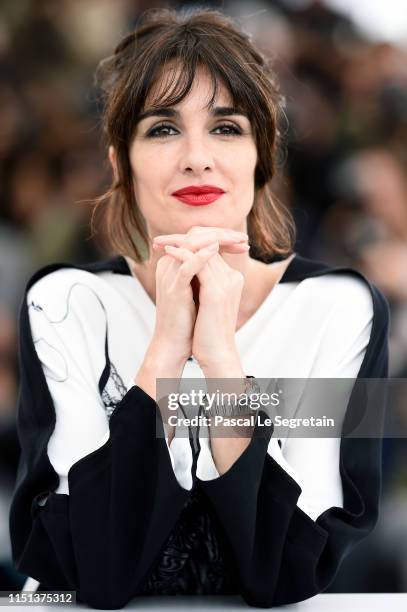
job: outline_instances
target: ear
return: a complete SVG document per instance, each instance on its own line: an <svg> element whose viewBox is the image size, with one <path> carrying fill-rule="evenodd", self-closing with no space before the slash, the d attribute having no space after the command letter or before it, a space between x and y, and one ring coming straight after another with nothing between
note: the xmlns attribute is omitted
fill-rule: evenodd
<svg viewBox="0 0 407 612"><path fill-rule="evenodd" d="M113 171L115 179L115 181L119 181L118 180L117 159L116 152L113 146L111 145L110 144L108 151L108 155Z"/></svg>

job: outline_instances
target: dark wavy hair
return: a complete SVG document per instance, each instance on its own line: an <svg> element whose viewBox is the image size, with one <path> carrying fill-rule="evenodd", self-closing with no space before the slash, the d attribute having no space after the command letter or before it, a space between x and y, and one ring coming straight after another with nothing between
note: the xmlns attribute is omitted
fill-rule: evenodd
<svg viewBox="0 0 407 612"><path fill-rule="evenodd" d="M283 115L283 98L280 94L269 60L252 42L251 35L244 32L233 19L216 10L205 8L179 10L171 9L149 9L142 14L135 29L124 37L111 55L100 62L95 73L95 83L99 87L103 105L101 119L106 148L112 145L116 152L117 172L109 189L102 195L92 201L91 228L95 230L95 216L101 215L109 244L115 252L129 255L139 262L143 259L140 247L140 238L149 252L150 242L144 218L135 199L129 155L129 147L135 127L147 97L161 68L174 60L182 69L164 97L153 102L152 106L172 106L178 104L190 91L198 65L206 67L213 85L213 93L208 105L212 105L217 94L219 80L226 86L236 107L243 108L251 121L257 149L258 159L255 171L255 198L247 220L249 240L257 256L267 258L272 254L287 255L292 252L295 236L295 225L290 211L272 196L270 182L275 172L280 140L279 120Z"/></svg>

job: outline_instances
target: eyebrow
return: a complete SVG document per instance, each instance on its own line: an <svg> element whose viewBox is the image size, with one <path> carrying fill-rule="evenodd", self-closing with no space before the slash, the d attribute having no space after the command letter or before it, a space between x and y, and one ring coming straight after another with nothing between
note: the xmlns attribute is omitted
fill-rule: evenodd
<svg viewBox="0 0 407 612"><path fill-rule="evenodd" d="M170 107L161 107L149 110L142 113L138 116L138 122L148 117L155 116L174 118L180 118L180 113L177 109ZM220 116L220 117L234 115L240 115L244 116L248 118L247 113L242 109L234 107L215 107L211 110L210 114L215 117Z"/></svg>

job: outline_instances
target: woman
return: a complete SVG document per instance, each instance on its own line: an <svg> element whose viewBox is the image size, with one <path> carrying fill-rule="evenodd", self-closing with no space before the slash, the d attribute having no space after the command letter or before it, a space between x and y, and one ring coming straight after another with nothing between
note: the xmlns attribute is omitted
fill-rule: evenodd
<svg viewBox="0 0 407 612"><path fill-rule="evenodd" d="M221 437L189 431L190 438L179 436L175 427L164 428L156 400L156 379L275 377L379 378L387 375L387 303L367 280L351 269L335 269L293 253L293 225L289 212L271 198L270 187L277 149L280 100L268 63L235 23L214 10L190 12L153 11L118 46L114 55L102 63L102 83L106 97L104 124L114 176L112 188L98 201L116 257L86 265L54 264L37 271L28 283L21 310L20 337L21 385L18 414L18 429L22 452L10 519L14 564L47 590L76 589L78 600L103 609L123 607L135 594L239 593L249 605L265 607L303 600L327 588L346 554L371 530L376 523L380 482L380 439L274 437L271 426L263 436L257 421L252 435ZM343 394L341 425L360 404L360 398ZM144 260L139 245L144 242L147 252Z"/></svg>

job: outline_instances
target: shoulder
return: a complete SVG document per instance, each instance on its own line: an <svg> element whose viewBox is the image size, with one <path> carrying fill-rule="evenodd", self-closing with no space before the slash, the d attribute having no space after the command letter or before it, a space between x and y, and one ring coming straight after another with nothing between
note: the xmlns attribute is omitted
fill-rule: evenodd
<svg viewBox="0 0 407 612"><path fill-rule="evenodd" d="M349 356L361 354L366 348L366 357L363 362L360 375L372 376L376 374L380 377L386 373L388 354L388 336L390 324L390 311L387 299L373 283L357 270L347 267L331 267L326 264L299 256L286 279L297 283L297 290L301 289L302 299L299 309L302 323L322 334L324 344L331 353L336 351L338 359L349 362Z"/></svg>
<svg viewBox="0 0 407 612"><path fill-rule="evenodd" d="M110 258L86 263L75 264L62 262L49 264L38 269L29 279L26 285L26 294L36 298L52 298L53 295L66 295L67 291L74 285L87 287L102 287L107 276L112 276L116 274L124 276L130 276L130 272L128 264L123 256L117 255Z"/></svg>
<svg viewBox="0 0 407 612"><path fill-rule="evenodd" d="M129 277L129 267L122 256L116 256L108 259L83 264L53 263L38 269L27 282L25 294L20 308L20 318L22 325L33 333L50 332L58 323L58 332L70 340L70 335L74 332L81 336L86 336L90 339L106 331L109 311L116 312L121 294L116 284L111 281L116 276L122 278Z"/></svg>
<svg viewBox="0 0 407 612"><path fill-rule="evenodd" d="M321 261L308 258L297 253L284 278L285 282L295 281L301 289L300 295L309 302L313 300L314 304L319 303L320 309L336 308L336 311L349 312L355 317L360 313L373 313L375 330L385 329L389 326L390 310L387 299L373 283L358 270L351 267L336 267Z"/></svg>
<svg viewBox="0 0 407 612"><path fill-rule="evenodd" d="M47 296L47 297L55 291L61 290L66 286L67 282L74 282L77 280L82 280L89 276L89 272L72 267L66 264L55 269L53 265L40 268L32 275L27 284L27 295L36 296Z"/></svg>
<svg viewBox="0 0 407 612"><path fill-rule="evenodd" d="M313 293L323 303L330 303L344 308L349 307L365 309L372 309L372 295L368 282L362 277L349 271L348 273L336 273L332 271L320 276L308 278L304 282L307 290Z"/></svg>
<svg viewBox="0 0 407 612"><path fill-rule="evenodd" d="M27 287L26 298L28 306L33 305L41 305L42 308L46 307L50 311L60 310L68 302L74 304L91 296L97 286L97 276L85 270L67 266L56 269L48 266L37 271L29 281Z"/></svg>
<svg viewBox="0 0 407 612"><path fill-rule="evenodd" d="M301 283L301 291L302 297L310 307L315 308L319 313L335 312L337 316L344 319L369 320L373 317L374 311L374 304L372 291L367 281L362 277L356 274L348 273L336 273L332 272L318 276L306 278Z"/></svg>

